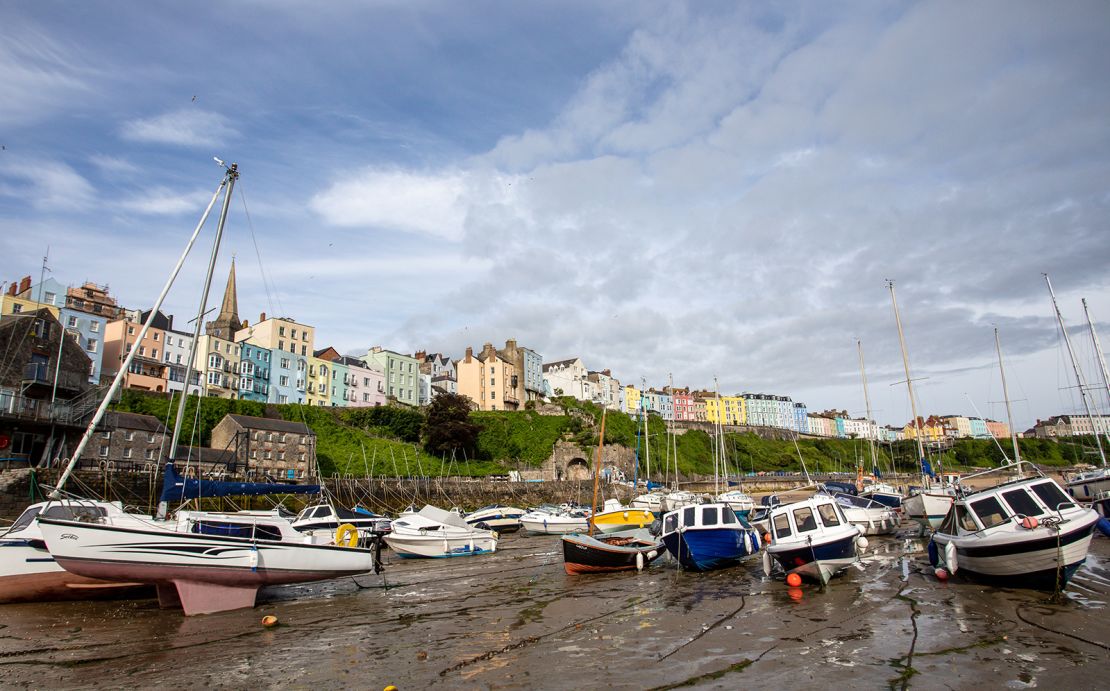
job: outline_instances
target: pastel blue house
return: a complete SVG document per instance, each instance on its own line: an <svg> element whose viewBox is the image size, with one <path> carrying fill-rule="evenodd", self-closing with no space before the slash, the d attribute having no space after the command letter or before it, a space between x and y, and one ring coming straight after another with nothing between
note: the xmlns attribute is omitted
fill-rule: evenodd
<svg viewBox="0 0 1110 691"><path fill-rule="evenodd" d="M835 418L836 432L836 436L839 438L847 438L847 433L846 429L845 418L838 416Z"/></svg>
<svg viewBox="0 0 1110 691"><path fill-rule="evenodd" d="M241 348L239 370L239 398L243 400L249 400L261 402L267 402L269 394L269 386L272 354L270 350L243 341Z"/></svg>
<svg viewBox="0 0 1110 691"><path fill-rule="evenodd" d="M67 287L53 278L46 278L41 283L31 286L28 298L59 308L59 319L65 329L77 338L78 342L92 361L89 376L89 383L99 384L102 366L105 327L108 321L106 317L66 307L66 299Z"/></svg>
<svg viewBox="0 0 1110 691"><path fill-rule="evenodd" d="M795 402L793 410L794 418L794 429L801 434L808 434L809 432L807 408L805 403Z"/></svg>
<svg viewBox="0 0 1110 691"><path fill-rule="evenodd" d="M984 420L977 417L969 417L971 437L979 439L990 438L991 436Z"/></svg>
<svg viewBox="0 0 1110 691"><path fill-rule="evenodd" d="M295 355L291 352L280 350L272 350L271 354L268 402L279 404L297 403L302 405L305 401L305 386L307 363L307 358Z"/></svg>

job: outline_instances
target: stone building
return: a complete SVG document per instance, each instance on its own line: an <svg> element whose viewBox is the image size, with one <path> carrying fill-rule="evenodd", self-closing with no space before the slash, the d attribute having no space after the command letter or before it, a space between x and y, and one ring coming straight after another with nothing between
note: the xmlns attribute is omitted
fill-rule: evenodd
<svg viewBox="0 0 1110 691"><path fill-rule="evenodd" d="M151 464L156 468L161 464L163 451L169 443L169 432L158 418L150 415L121 412L107 412L102 421L98 431L85 449L81 458L83 466L103 462L111 462L121 468L130 464L141 466Z"/></svg>
<svg viewBox="0 0 1110 691"><path fill-rule="evenodd" d="M458 382L458 393L471 399L477 405L479 410L517 410L523 406L518 396L519 376L514 365L500 355L491 343L486 343L480 353L475 355L472 348L468 347L464 358L456 363Z"/></svg>
<svg viewBox="0 0 1110 691"><path fill-rule="evenodd" d="M215 450L233 449L239 462L245 464L247 473L285 479L303 478L315 471L316 438L311 429L302 423L232 414L228 414L212 429L210 446Z"/></svg>

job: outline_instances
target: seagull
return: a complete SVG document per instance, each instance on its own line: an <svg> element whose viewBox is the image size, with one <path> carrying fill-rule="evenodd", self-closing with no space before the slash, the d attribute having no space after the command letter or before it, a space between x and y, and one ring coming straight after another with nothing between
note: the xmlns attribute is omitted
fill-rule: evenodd
<svg viewBox="0 0 1110 691"><path fill-rule="evenodd" d="M193 95L191 100L194 102L197 100L197 96L195 95Z"/></svg>

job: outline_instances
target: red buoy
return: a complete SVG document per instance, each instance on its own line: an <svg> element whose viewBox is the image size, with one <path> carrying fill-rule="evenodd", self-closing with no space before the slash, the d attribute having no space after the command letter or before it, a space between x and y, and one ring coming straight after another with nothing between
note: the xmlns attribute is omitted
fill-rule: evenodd
<svg viewBox="0 0 1110 691"><path fill-rule="evenodd" d="M800 576L796 573L791 573L787 575L786 580L787 585L791 587L797 587L802 584L802 580Z"/></svg>
<svg viewBox="0 0 1110 691"><path fill-rule="evenodd" d="M1039 523L1038 519L1033 516L1027 516L1022 519L1021 526L1027 529L1032 530L1038 527Z"/></svg>
<svg viewBox="0 0 1110 691"><path fill-rule="evenodd" d="M949 577L948 571L943 568L937 568L935 571L935 575L938 580L943 581L947 581Z"/></svg>

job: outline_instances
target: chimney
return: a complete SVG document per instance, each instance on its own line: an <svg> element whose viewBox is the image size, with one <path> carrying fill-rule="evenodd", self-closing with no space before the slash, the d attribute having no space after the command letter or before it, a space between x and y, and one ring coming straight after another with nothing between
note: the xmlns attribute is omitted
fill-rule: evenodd
<svg viewBox="0 0 1110 691"><path fill-rule="evenodd" d="M31 286L31 276L26 276L21 279L19 286L19 292L22 293L29 290Z"/></svg>
<svg viewBox="0 0 1110 691"><path fill-rule="evenodd" d="M425 361L427 359L427 355L426 351L422 350L418 351L414 354L414 358L421 362Z"/></svg>
<svg viewBox="0 0 1110 691"><path fill-rule="evenodd" d="M7 293L11 296L15 296L17 292L17 285L14 281L9 284Z"/></svg>
<svg viewBox="0 0 1110 691"><path fill-rule="evenodd" d="M260 323L266 321L266 314L267 313L264 312L260 313L259 321Z"/></svg>
<svg viewBox="0 0 1110 691"><path fill-rule="evenodd" d="M607 369L602 370L602 374L606 376L611 377L611 370L607 368Z"/></svg>
<svg viewBox="0 0 1110 691"><path fill-rule="evenodd" d="M464 361L468 363L472 362L473 356L473 351L472 347L467 346L465 353L465 357Z"/></svg>

